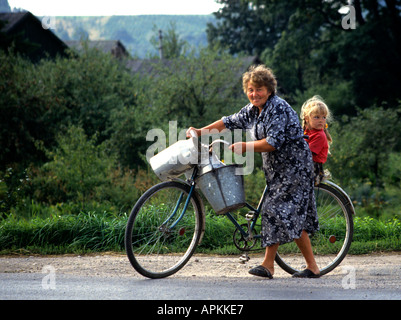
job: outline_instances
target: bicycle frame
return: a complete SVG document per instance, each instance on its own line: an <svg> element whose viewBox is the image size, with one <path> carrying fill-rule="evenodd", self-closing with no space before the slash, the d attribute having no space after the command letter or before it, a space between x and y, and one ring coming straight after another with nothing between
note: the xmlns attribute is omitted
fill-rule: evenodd
<svg viewBox="0 0 401 320"><path fill-rule="evenodd" d="M169 229L171 230L172 229L178 224L183 217L185 213L192 195L194 191L194 186L191 188L183 208L182 212L176 221L171 225ZM182 192L177 202L175 209L174 209L172 214L163 222L162 226L166 225L168 221L173 218L176 214L178 210L178 208L181 203L183 196L184 192L183 194Z"/></svg>
<svg viewBox="0 0 401 320"><path fill-rule="evenodd" d="M249 208L250 210L254 212L254 216L252 218L252 222L250 225L250 229L248 230L254 230L255 224L258 219L263 201L267 195L267 186L265 186L263 194L261 198L257 207L258 208L255 208L249 204L245 202L245 206ZM321 183L323 183L329 185L335 188L343 194L347 201L346 205L350 208L353 215L355 215L355 210L351 200L347 194L339 186L332 182L328 180L326 180ZM230 212L229 212L225 214L228 218L246 239L250 236L249 235L239 224L236 219L232 216ZM258 235L252 235L252 239L253 238L257 239L262 237L259 233Z"/></svg>
<svg viewBox="0 0 401 320"><path fill-rule="evenodd" d="M198 170L196 166L192 175L191 180L194 183L191 183L191 187L183 209L181 213L175 222L169 227L169 231L171 231L181 220L185 214L187 208L190 200L195 190L195 183L193 179L196 177ZM181 193L181 194L174 209L172 213L162 224L160 228L165 225L172 219L173 219L177 212L182 200L184 193Z"/></svg>
<svg viewBox="0 0 401 320"><path fill-rule="evenodd" d="M191 177L189 180L190 190L182 211L175 222L169 227L169 230L173 229L184 216L189 203L190 198L195 191L196 184L195 181L199 168L195 167ZM250 230L254 230L255 224L258 219L263 201L267 194L267 187L266 185L262 196L256 209L251 205L249 203L245 203L245 206L251 210L254 213L251 219ZM250 234L244 230L238 222L232 215L229 211L225 215L233 224L245 238L249 238ZM169 220L173 219L177 212L179 206L182 200L183 194L181 194L178 200L175 208L170 216L163 222L162 226L166 225ZM260 234L256 235L252 235L252 238L261 238Z"/></svg>
<svg viewBox="0 0 401 320"><path fill-rule="evenodd" d="M170 226L169 231L175 227L185 214L191 195L195 192L196 185L195 180L198 172L198 168L196 166L191 177L189 180L190 187L190 191L187 198L183 209L181 213L175 222ZM267 195L268 186L265 186L262 196L256 208L246 202L245 205L254 214L250 220L249 230L253 230L259 217L263 201ZM236 228L246 240L258 239L261 238L261 234L250 234L246 231L242 227L231 213L227 212L225 215L233 224ZM322 182L329 185L334 187L338 190L345 196L352 213L355 215L355 210L351 201L348 195L338 186L330 181L326 180ZM182 195L181 195L173 212L167 220L162 224L165 225L171 219L176 215L179 206L182 200Z"/></svg>
<svg viewBox="0 0 401 320"><path fill-rule="evenodd" d="M261 198L257 207L258 208L255 208L251 205L249 203L245 203L245 206L251 210L254 213L252 219L251 217L252 224L251 222L249 230L254 230L255 224L258 219L263 201L265 198L267 194L267 186L265 186L263 194ZM228 212L224 215L229 219L245 238L249 238L249 233L246 232L237 221L231 214L232 213ZM260 234L256 235L252 235L252 238L261 238Z"/></svg>

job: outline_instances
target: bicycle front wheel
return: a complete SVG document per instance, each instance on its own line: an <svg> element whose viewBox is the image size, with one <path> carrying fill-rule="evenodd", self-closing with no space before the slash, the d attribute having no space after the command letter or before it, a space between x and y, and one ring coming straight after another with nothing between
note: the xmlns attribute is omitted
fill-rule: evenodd
<svg viewBox="0 0 401 320"><path fill-rule="evenodd" d="M338 189L328 184L322 183L315 188L315 196L320 230L310 237L311 242L316 261L319 267L321 275L327 274L340 264L348 252L352 241L353 229L353 219L352 217L353 211L347 197ZM294 242L289 244L280 245L276 259L277 264L286 271L291 274L305 269L305 260Z"/></svg>
<svg viewBox="0 0 401 320"><path fill-rule="evenodd" d="M168 181L156 185L145 192L139 199L133 208L128 220L125 236L125 244L126 252L130 262L137 272L149 278L162 278L174 274L184 266L193 254L199 242L202 231L202 207L200 201L192 195L189 198L190 186L176 181Z"/></svg>

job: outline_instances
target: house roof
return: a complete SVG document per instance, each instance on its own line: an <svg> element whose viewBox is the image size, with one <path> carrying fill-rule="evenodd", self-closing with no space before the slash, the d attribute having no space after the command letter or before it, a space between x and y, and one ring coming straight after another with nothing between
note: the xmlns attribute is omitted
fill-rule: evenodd
<svg viewBox="0 0 401 320"><path fill-rule="evenodd" d="M11 13L0 13L0 20L5 21L5 25L1 31L5 33L7 33L11 32L20 24L30 17L29 14L31 13L27 12L19 12L13 13L9 12Z"/></svg>
<svg viewBox="0 0 401 320"><path fill-rule="evenodd" d="M108 53L110 53L119 58L122 57L127 57L129 54L124 45L118 40L92 40L87 42L90 49L94 48L98 49L103 52ZM78 50L76 51L81 51L83 48L83 42L81 41L69 40L71 41L65 41L65 42L69 47Z"/></svg>
<svg viewBox="0 0 401 320"><path fill-rule="evenodd" d="M0 13L0 20L4 21L5 23L3 27L0 31L12 39L19 40L24 39L31 43L38 45L36 50L27 54L34 60L38 60L48 55L52 57L56 56L58 54L64 54L65 50L69 47L48 28L44 28L40 20L30 12L14 12L12 13Z"/></svg>
<svg viewBox="0 0 401 320"><path fill-rule="evenodd" d="M171 60L165 59L159 60L161 59L130 59L126 61L126 65L128 69L132 71L134 73L147 74L151 74L157 66L161 64L165 66L167 66L171 65Z"/></svg>
<svg viewBox="0 0 401 320"><path fill-rule="evenodd" d="M10 34L16 32L18 32L21 27L26 23L34 23L42 25L42 23L38 18L28 11L26 12L0 13L0 20L4 21L5 25L1 31L5 33ZM51 31L42 27L43 32L47 33L49 37L52 37L52 39L60 44L65 47L67 47L65 43L60 39Z"/></svg>

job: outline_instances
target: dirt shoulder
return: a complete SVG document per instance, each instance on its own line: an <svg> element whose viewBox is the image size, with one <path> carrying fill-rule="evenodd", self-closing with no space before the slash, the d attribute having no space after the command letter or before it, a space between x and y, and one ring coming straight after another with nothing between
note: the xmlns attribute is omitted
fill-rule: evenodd
<svg viewBox="0 0 401 320"><path fill-rule="evenodd" d="M40 273L45 272L44 266L52 266L58 274L70 274L82 276L121 277L142 278L131 266L125 254L113 253L106 253L104 254L74 255L42 256L0 256L0 273ZM199 255L193 256L185 267L173 276L180 277L199 277L203 278L212 277L224 277L228 278L245 277L249 277L248 270L252 267L259 264L263 258L262 254L252 255L250 261L244 264L239 263L239 256L219 256ZM343 266L351 266L356 269L357 275L371 277L378 280L390 275L400 286L401 282L401 252L393 252L389 253L380 253L365 255L348 255L340 265L328 275L333 276L343 276ZM276 265L275 272L275 278L280 278L291 277Z"/></svg>

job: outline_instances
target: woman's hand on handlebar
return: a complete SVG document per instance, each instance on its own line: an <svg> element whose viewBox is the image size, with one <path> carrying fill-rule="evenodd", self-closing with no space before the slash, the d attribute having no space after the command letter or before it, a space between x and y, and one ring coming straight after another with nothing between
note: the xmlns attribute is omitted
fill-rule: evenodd
<svg viewBox="0 0 401 320"><path fill-rule="evenodd" d="M189 138L190 138L194 135L191 135L191 131L193 131L196 135L198 138L201 134L201 129L197 129L193 127L190 127L186 132L186 137Z"/></svg>
<svg viewBox="0 0 401 320"><path fill-rule="evenodd" d="M231 151L237 154L244 154L242 153L246 152L246 143L244 142L238 142L233 144L228 147Z"/></svg>

